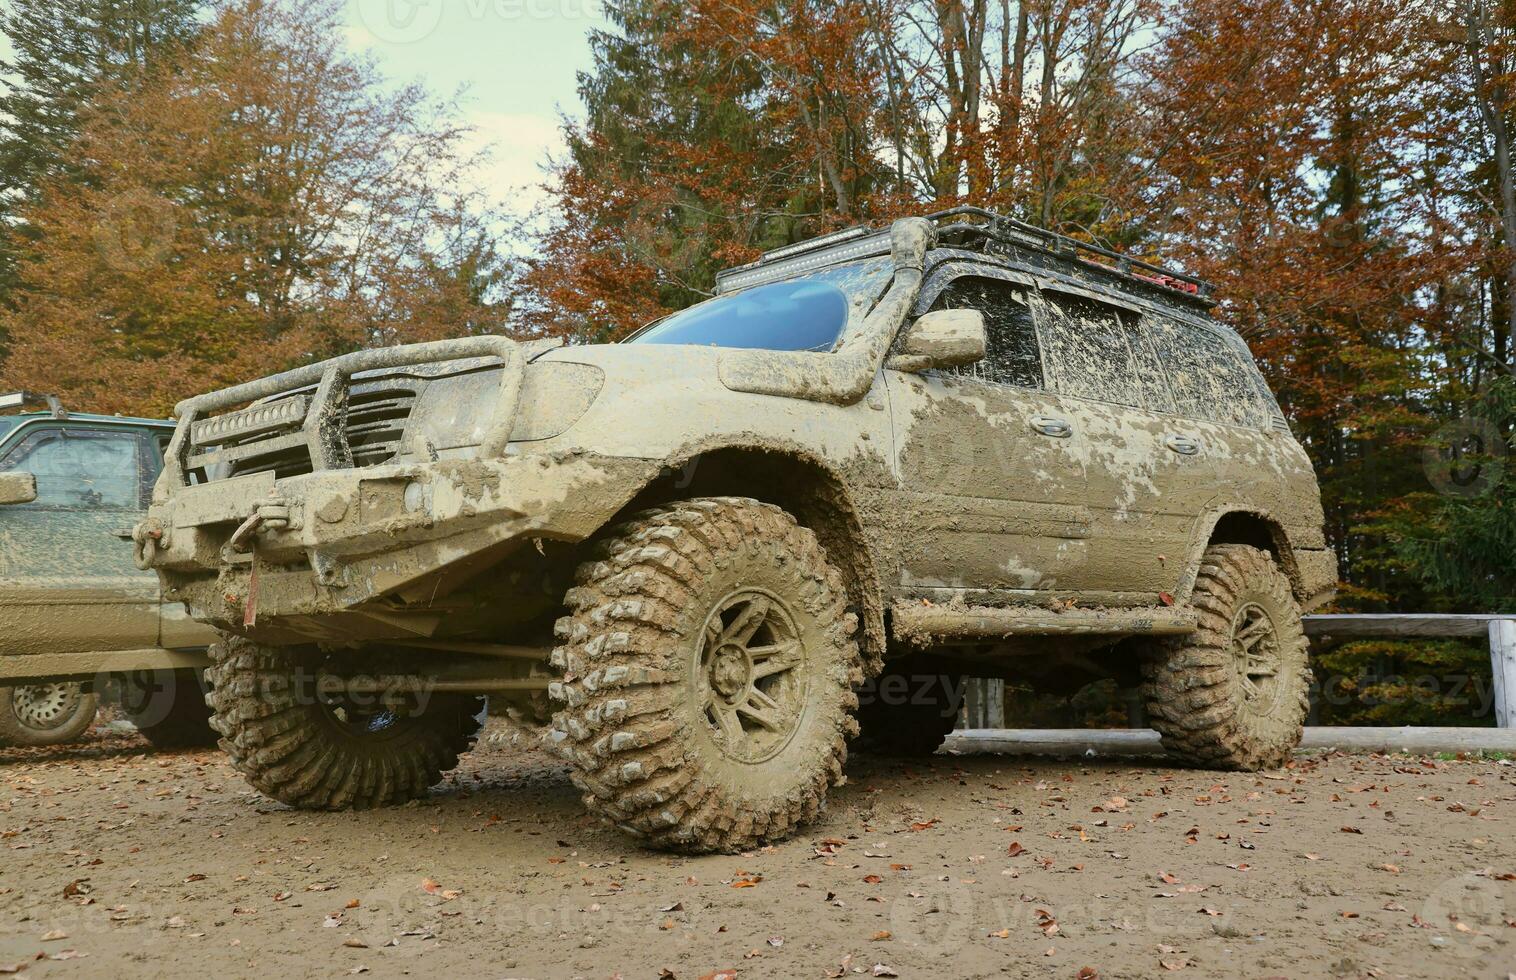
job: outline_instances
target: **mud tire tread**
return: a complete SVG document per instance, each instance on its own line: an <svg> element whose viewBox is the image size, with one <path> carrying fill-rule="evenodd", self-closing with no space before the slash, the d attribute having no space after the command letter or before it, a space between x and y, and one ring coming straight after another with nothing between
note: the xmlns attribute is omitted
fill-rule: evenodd
<svg viewBox="0 0 1516 980"><path fill-rule="evenodd" d="M848 610L844 582L813 533L780 508L744 497L692 499L645 511L611 530L576 572L576 584L565 596L568 613L557 622L553 662L564 674L551 690L560 705L546 743L574 765L570 775L590 811L651 847L688 853L735 852L785 837L821 813L829 787L841 783L848 738L856 733L854 688L863 681L863 663L855 638L858 618ZM829 733L805 759L797 760L794 780L779 804L759 814L701 773L678 702L685 650L699 624L688 625L705 576L738 560L756 543L772 548L799 571L804 594L786 597L817 613L827 650L815 653L830 660L823 691L813 692L815 709L831 713Z"/></svg>
<svg viewBox="0 0 1516 980"><path fill-rule="evenodd" d="M1164 749L1181 762L1203 768L1248 771L1280 767L1287 762L1302 736L1311 679L1307 642L1290 582L1268 553L1244 544L1217 544L1207 549L1197 576L1192 602L1200 622L1196 632L1156 643L1143 663L1143 694L1152 726L1160 733ZM1272 733L1258 731L1238 708L1242 694L1233 668L1230 647L1233 616L1244 597L1265 604L1274 620L1281 661L1280 681L1288 685L1273 713L1279 729Z"/></svg>
<svg viewBox="0 0 1516 980"><path fill-rule="evenodd" d="M327 810L367 809L421 799L474 743L478 735L480 698L437 695L424 713L399 720L403 729L379 745L344 737L333 728L319 705L301 701L293 679L302 664L294 648L262 646L239 636L228 635L209 649L212 665L206 673L212 727L220 734L219 744L239 772L260 792L285 804L302 809Z"/></svg>

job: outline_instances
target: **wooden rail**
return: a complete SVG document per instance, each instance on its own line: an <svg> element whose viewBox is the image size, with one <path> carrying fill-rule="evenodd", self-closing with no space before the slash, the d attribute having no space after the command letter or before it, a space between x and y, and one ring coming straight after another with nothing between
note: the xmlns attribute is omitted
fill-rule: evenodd
<svg viewBox="0 0 1516 980"><path fill-rule="evenodd" d="M1499 728L1516 728L1516 615L1421 614L1323 614L1303 617L1307 636L1324 640L1375 638L1460 637L1488 636L1491 657L1496 723Z"/></svg>

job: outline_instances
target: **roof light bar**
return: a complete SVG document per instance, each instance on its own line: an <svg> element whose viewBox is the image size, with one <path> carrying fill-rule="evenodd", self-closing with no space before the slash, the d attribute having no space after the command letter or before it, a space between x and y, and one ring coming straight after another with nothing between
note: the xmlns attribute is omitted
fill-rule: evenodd
<svg viewBox="0 0 1516 980"><path fill-rule="evenodd" d="M765 252L760 261L767 262L840 243L869 233L870 229L865 226L860 225Z"/></svg>

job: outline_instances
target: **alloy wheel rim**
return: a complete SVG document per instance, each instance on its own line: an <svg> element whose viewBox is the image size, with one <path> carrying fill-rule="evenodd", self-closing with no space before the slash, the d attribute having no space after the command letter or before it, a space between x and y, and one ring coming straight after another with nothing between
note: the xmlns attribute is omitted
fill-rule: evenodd
<svg viewBox="0 0 1516 980"><path fill-rule="evenodd" d="M74 683L51 683L16 687L12 689L12 709L17 719L26 727L41 731L51 730L74 715L83 697L82 687Z"/></svg>
<svg viewBox="0 0 1516 980"><path fill-rule="evenodd" d="M1231 644L1234 668L1245 706L1256 715L1270 715L1276 705L1279 692L1282 688L1279 678L1281 667L1280 647L1276 628L1267 611L1258 603L1250 603L1243 606L1234 617Z"/></svg>
<svg viewBox="0 0 1516 980"><path fill-rule="evenodd" d="M699 652L692 665L696 705L715 742L727 756L742 763L759 764L778 754L800 729L806 703L806 650L788 605L777 596L763 589L745 588L731 592L715 604L702 629Z"/></svg>

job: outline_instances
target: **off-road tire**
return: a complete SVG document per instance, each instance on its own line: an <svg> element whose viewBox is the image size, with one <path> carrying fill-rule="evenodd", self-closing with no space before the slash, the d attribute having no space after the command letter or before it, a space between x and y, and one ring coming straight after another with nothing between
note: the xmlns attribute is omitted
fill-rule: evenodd
<svg viewBox="0 0 1516 980"><path fill-rule="evenodd" d="M98 708L97 694L86 690L77 682L0 687L0 744L19 747L43 747L70 743L78 740L88 729L95 719ZM25 719L21 715L23 700L35 706ZM51 704L56 701L55 709L37 703L39 698Z"/></svg>
<svg viewBox="0 0 1516 980"><path fill-rule="evenodd" d="M229 635L209 649L213 665L207 672L212 727L220 734L219 744L234 765L260 793L297 808L326 810L367 809L422 798L471 746L479 732L482 697L435 694L422 712L404 715L383 731L355 733L338 722L318 699L308 695L310 668L295 648L260 646L244 638Z"/></svg>
<svg viewBox="0 0 1516 980"><path fill-rule="evenodd" d="M856 733L854 688L863 681L863 666L854 636L858 618L848 611L843 581L813 534L777 507L744 498L702 498L644 512L609 532L582 566L565 600L569 613L558 621L552 662L565 673L550 691L563 707L555 716L548 744L574 764L572 777L590 811L655 848L691 853L736 851L785 837L821 813L829 787L842 782L847 739ZM772 682L770 702L792 710L772 712L778 727L758 725L749 732L743 711L759 703L753 691ZM719 719L736 720L735 733ZM756 619L758 632L742 633Z"/></svg>
<svg viewBox="0 0 1516 980"><path fill-rule="evenodd" d="M1241 544L1221 544L1210 547L1203 557L1192 600L1200 621L1196 632L1157 643L1143 665L1143 692L1151 722L1161 735L1164 748L1180 761L1206 769L1257 770L1283 766L1301 739L1311 680L1307 642L1289 580L1267 552ZM1242 654L1245 639L1268 648L1252 661ZM1250 665L1266 667L1271 661L1273 673L1257 680L1249 675Z"/></svg>
<svg viewBox="0 0 1516 980"><path fill-rule="evenodd" d="M857 751L876 755L910 758L931 756L941 747L949 733L957 726L957 714L940 700L922 700L917 691L911 690L906 700L900 703L889 703L882 692L891 674L887 673L880 677L872 694L861 695L857 716L861 732L852 747Z"/></svg>
<svg viewBox="0 0 1516 980"><path fill-rule="evenodd" d="M217 733L210 725L212 713L206 699L205 683L199 670L185 669L173 671L140 671L127 675L122 682L122 709L125 716L152 746L164 750L210 747L217 743Z"/></svg>

